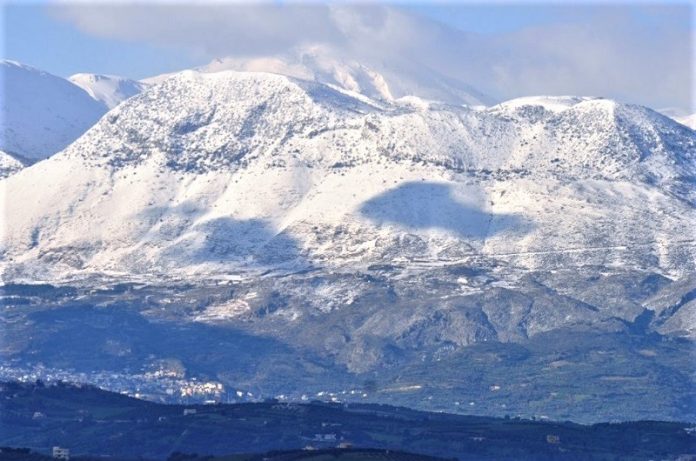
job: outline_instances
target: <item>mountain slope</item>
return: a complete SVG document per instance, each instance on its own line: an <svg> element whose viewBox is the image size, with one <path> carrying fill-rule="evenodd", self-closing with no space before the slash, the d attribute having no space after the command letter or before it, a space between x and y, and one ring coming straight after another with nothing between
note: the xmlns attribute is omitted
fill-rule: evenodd
<svg viewBox="0 0 696 461"><path fill-rule="evenodd" d="M26 165L48 157L64 148L91 127L106 111L106 107L93 99L80 88L64 79L25 65L6 60L1 63L0 72L3 88L3 96L0 106L2 133L0 140L0 149Z"/></svg>
<svg viewBox="0 0 696 461"><path fill-rule="evenodd" d="M691 186L696 175L696 139L692 131L648 109L596 98L517 100L479 111L411 100L397 104L378 103L314 83L271 74L223 72L212 74L188 72L176 75L116 108L60 156L9 179L3 186L10 195L32 197L33 203L17 200L7 206L10 219L2 252L26 263L71 259L76 266L98 270L213 272L281 264L364 264L406 257L436 261L482 255L514 261L530 267L562 261L584 264L629 264L677 274L693 267L694 190ZM41 179L39 195L24 193Z"/></svg>
<svg viewBox="0 0 696 461"><path fill-rule="evenodd" d="M73 74L67 79L88 93L94 99L103 104L109 109L111 109L123 101L143 91L147 86L147 84L133 80L117 76L85 73Z"/></svg>
<svg viewBox="0 0 696 461"><path fill-rule="evenodd" d="M5 377L60 376L167 396L167 390L212 381L228 388L298 399L328 395L361 401L363 382L375 401L485 414L518 414L582 420L654 418L693 419L694 377L682 371L693 361L696 200L696 133L649 109L596 98L531 96L483 109L435 103L412 97L389 101L319 83L262 72L186 72L174 75L117 106L66 150L0 181L0 202L5 207L0 246L6 308L0 314L5 346L0 353ZM11 284L42 279L67 286ZM175 364L176 381L169 381L168 364Z"/></svg>
<svg viewBox="0 0 696 461"><path fill-rule="evenodd" d="M16 159L12 156L0 150L0 179L7 177L21 170L24 166L20 161Z"/></svg>

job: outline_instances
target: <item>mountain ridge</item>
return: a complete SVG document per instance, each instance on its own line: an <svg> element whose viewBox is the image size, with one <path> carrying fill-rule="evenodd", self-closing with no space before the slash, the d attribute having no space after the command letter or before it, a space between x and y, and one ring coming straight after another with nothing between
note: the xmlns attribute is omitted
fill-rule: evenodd
<svg viewBox="0 0 696 461"><path fill-rule="evenodd" d="M147 86L147 84L134 80L118 76L88 73L79 73L68 77L69 81L78 86L88 93L93 99L105 105L108 109L112 109L123 101L143 91Z"/></svg>
<svg viewBox="0 0 696 461"><path fill-rule="evenodd" d="M216 59L207 64L193 69L200 72L213 73L228 70L248 72L264 72L312 81L357 94L361 94L371 99L391 102L404 97L414 96L428 100L437 100L459 105L488 105L494 102L494 98L484 94L458 79L440 74L434 70L415 63L393 57L365 61L352 59L346 56L345 52L330 46L306 45L294 48L285 54L246 58L225 57ZM174 74L170 73L143 79L147 83L158 83Z"/></svg>
<svg viewBox="0 0 696 461"><path fill-rule="evenodd" d="M692 223L694 192L690 185L696 175L696 139L692 131L650 110L601 99L544 98L553 111L534 101L517 100L480 110L409 101L395 104L374 102L325 85L266 73L198 73L190 71L173 77L118 106L76 142L41 169L28 170L4 183L7 191L31 182L30 176L55 174L76 200L92 203L86 216L100 216L96 203L103 202L124 214L100 238L95 250L111 241L132 241L151 249L155 258L187 248L203 248L203 253L191 260L210 264L217 254L229 262L240 262L258 250L270 257L269 242L279 242L280 260L335 257L337 248L344 246L344 260L382 260L396 242L386 243L392 236L416 231L423 247L411 255L433 260L452 243L463 256L472 254L511 255L516 259L536 259L545 249L525 243L536 231L539 244L558 230L541 219L548 213L528 200L556 191L566 198L551 206L569 206L575 214L564 223L581 235L563 233L556 250L620 248L630 241L630 246L649 244L660 257L685 262L691 249L679 247L673 255L669 228L686 229ZM31 228L27 204L7 208L13 218L3 249L6 255L20 241L29 242L15 248L31 249ZM640 230L623 221L592 231L592 213L609 214L601 206L617 206L616 212L642 218L670 209L667 220L648 220L651 228ZM353 243L338 235L331 250L311 226L334 228L340 221L352 228ZM72 213L57 219L67 228L77 225L74 236L57 229L51 240L61 233L68 239L61 246L75 249L80 227L89 223ZM398 212L420 202L427 209L440 207L446 213L413 223L405 222L419 215L400 216ZM235 238L236 221L259 231L251 241ZM61 198L44 197L51 206L68 211ZM124 209L116 200L139 204L140 211ZM630 204L638 196L652 203L648 208ZM588 214L574 195L580 193L593 211ZM126 219L137 233L115 229ZM241 197L254 197L253 209L239 202ZM598 244L587 244L587 224ZM89 167L81 180L71 172ZM680 270L675 262L668 262L667 271ZM107 252L97 260L108 261L114 255ZM336 208L331 202L337 198L342 205ZM175 259L193 256L186 251ZM607 233L613 226L620 236ZM142 198L127 198L136 191ZM99 222L111 222L106 215ZM509 236L515 243L504 243Z"/></svg>
<svg viewBox="0 0 696 461"><path fill-rule="evenodd" d="M0 63L0 75L3 87L3 97L0 109L2 116L2 133L0 149L26 165L44 159L57 152L62 150L94 124L107 111L104 106L87 95L81 88L62 78L29 66L14 61L4 60Z"/></svg>

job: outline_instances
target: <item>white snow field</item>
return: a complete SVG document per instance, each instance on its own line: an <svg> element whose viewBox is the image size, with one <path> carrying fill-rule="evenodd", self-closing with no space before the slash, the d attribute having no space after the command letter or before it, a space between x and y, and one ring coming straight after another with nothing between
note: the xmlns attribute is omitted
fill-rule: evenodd
<svg viewBox="0 0 696 461"><path fill-rule="evenodd" d="M2 132L0 139L0 149L26 166L64 149L93 125L108 109L101 103L93 99L83 90L65 79L14 61L2 60L0 64L0 78L3 96L0 100L0 125Z"/></svg>
<svg viewBox="0 0 696 461"><path fill-rule="evenodd" d="M117 76L86 73L80 73L72 75L67 79L88 93L91 97L105 105L108 109L112 109L123 101L143 91L147 86L147 84L134 80Z"/></svg>

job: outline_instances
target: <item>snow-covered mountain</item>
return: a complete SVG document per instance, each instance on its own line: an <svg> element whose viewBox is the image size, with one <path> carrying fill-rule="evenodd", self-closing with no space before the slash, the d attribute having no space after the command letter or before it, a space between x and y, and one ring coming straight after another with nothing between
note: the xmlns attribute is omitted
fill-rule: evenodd
<svg viewBox="0 0 696 461"><path fill-rule="evenodd" d="M433 101L443 101L453 105L464 104L472 106L493 104L495 100L458 79L442 75L409 60L396 57L383 57L378 62L360 61L346 57L339 50L326 46L313 45L294 48L286 54L252 58L225 58L217 59L207 65L196 68L198 72L213 73L228 70L272 73L321 83L378 100L390 102L403 97L414 96ZM174 74L166 74L143 80L155 84Z"/></svg>
<svg viewBox="0 0 696 461"><path fill-rule="evenodd" d="M108 109L112 109L123 101L141 92L147 87L146 83L141 82L118 76L86 73L79 73L71 76L67 79L84 90L94 99L105 105Z"/></svg>
<svg viewBox="0 0 696 461"><path fill-rule="evenodd" d="M8 220L2 245L7 277L29 273L58 275L80 270L192 275L274 267L367 265L406 259L440 263L484 256L531 268L572 264L647 267L675 275L694 270L696 138L693 131L649 109L593 98L524 98L483 109L441 105L410 97L390 104L316 83L273 74L232 72L202 73L190 71L176 75L121 104L61 154L4 181L4 193L13 197L4 213Z"/></svg>
<svg viewBox="0 0 696 461"><path fill-rule="evenodd" d="M20 63L5 60L0 63L0 76L3 88L3 95L0 105L2 135L0 139L0 149L25 165L38 161L62 150L94 124L108 110L105 106L92 98L80 88L65 79Z"/></svg>
<svg viewBox="0 0 696 461"><path fill-rule="evenodd" d="M486 108L434 103L414 96L390 99L273 73L189 71L173 75L118 105L64 151L0 181L1 214L0 261L4 282L49 281L57 287L5 284L8 307L0 316L5 328L5 376L27 376L34 369L61 377L73 375L117 389L125 379L157 380L165 363L175 363L190 378L219 380L228 388L306 399L308 395L349 397L367 381L370 400L437 410L532 415L583 421L652 418L694 420L693 406L676 397L694 392L694 378L682 371L693 358L696 255L696 132L645 107L586 97L534 97L517 99ZM153 370L135 376L131 370Z"/></svg>

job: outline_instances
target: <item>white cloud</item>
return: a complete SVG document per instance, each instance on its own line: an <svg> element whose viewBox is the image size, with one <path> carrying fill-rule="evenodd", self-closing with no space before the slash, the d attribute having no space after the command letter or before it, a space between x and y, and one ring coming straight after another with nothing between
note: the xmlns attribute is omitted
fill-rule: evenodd
<svg viewBox="0 0 696 461"><path fill-rule="evenodd" d="M252 5L248 4L173 4L149 3L145 4L95 3L70 3L50 6L49 10L55 17L71 22L83 31L95 36L135 42L143 41L154 45L181 48L207 58L230 54L246 56L278 52L288 47L308 42L341 41L340 32L332 22L329 8L321 5L300 5L289 7L271 4Z"/></svg>
<svg viewBox="0 0 696 461"><path fill-rule="evenodd" d="M567 20L503 34L482 35L464 32L400 8L376 5L262 4L79 4L52 5L52 14L94 36L149 44L183 50L204 62L221 57L270 59L302 46L319 45L331 49L334 54L364 62L376 68L390 67L392 72L416 73L433 71L465 82L500 99L532 94L567 94L600 95L657 107L688 107L691 102L691 32L673 26L674 18L692 14L688 6L644 7L640 17L636 17L635 8L598 5L567 9Z"/></svg>

